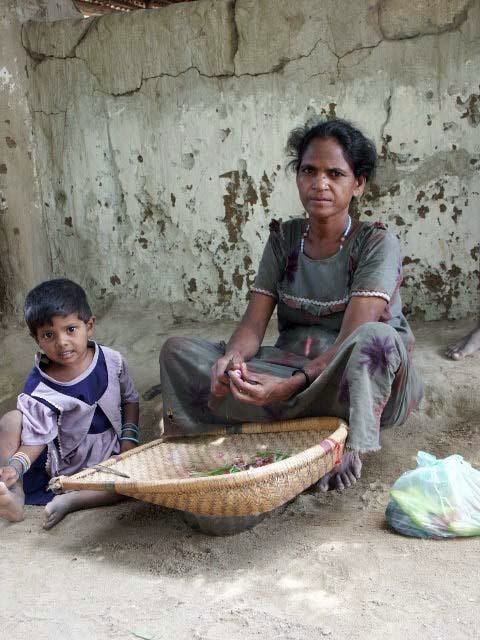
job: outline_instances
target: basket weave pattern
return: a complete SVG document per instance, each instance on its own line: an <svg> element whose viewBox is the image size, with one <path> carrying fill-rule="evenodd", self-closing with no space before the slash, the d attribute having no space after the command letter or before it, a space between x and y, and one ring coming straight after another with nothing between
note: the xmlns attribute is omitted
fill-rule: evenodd
<svg viewBox="0 0 480 640"><path fill-rule="evenodd" d="M241 429L242 433L227 435L227 429L218 429L214 434L166 441L156 440L123 454L120 460L106 462L101 465L128 474L128 479L93 469L86 469L72 476L60 476L52 482L54 490L88 489L112 491L144 501L203 515L240 516L259 514L280 506L310 486L331 469L340 460L347 434L346 424L338 418L307 418L266 424L244 424ZM191 477L191 472L211 469L226 464L232 464L237 456L247 460L253 459L259 452L274 450L285 452L291 456L282 461L238 473L215 476Z"/></svg>

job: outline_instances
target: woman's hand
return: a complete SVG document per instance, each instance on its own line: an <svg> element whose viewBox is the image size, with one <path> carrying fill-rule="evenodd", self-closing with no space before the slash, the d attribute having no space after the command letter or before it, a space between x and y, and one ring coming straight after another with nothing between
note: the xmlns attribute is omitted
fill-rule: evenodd
<svg viewBox="0 0 480 640"><path fill-rule="evenodd" d="M222 398L230 393L230 382L226 371L232 369L240 369L242 364L255 356L259 349L265 333L266 328L276 305L276 300L270 296L252 292L250 298L247 309L240 322L229 341L226 348L226 354L217 360L211 368L211 396L218 398Z"/></svg>
<svg viewBox="0 0 480 640"><path fill-rule="evenodd" d="M240 369L243 363L243 357L236 351L234 352L230 352L218 359L213 365L211 369L211 395L220 398L226 396L230 391L230 380L227 371L229 370Z"/></svg>
<svg viewBox="0 0 480 640"><path fill-rule="evenodd" d="M228 375L230 379L230 390L235 399L245 403L259 406L263 406L275 402L283 401L288 399L295 393L302 389L305 381L303 376L295 376L286 379L268 374L256 373L248 370L246 364L243 362L240 368L241 376L235 371L230 371Z"/></svg>

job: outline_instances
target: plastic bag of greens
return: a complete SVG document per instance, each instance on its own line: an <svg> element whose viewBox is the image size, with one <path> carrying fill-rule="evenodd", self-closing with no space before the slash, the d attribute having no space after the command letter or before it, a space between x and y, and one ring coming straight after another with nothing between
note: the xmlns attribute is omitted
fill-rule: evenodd
<svg viewBox="0 0 480 640"><path fill-rule="evenodd" d="M389 525L395 530L404 535L428 538L442 538L480 535L480 471L475 469L459 455L452 455L444 459L438 459L433 455L420 451L417 455L417 468L406 472L395 482L390 492L391 499L386 509L386 518Z"/></svg>

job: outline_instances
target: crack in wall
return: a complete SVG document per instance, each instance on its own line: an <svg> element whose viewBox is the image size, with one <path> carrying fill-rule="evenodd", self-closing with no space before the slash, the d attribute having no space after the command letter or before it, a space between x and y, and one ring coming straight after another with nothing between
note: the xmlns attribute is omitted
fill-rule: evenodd
<svg viewBox="0 0 480 640"><path fill-rule="evenodd" d="M207 74L203 72L196 66L192 65L176 74L173 74L164 72L157 75L142 77L139 85L133 89L122 93L108 92L112 95L117 96L131 95L141 91L143 83L150 80L155 80L164 77L177 78L182 76L191 71L196 71L200 77L211 79L226 79L248 77L258 77L265 76L281 72L291 63L300 60L305 59L311 56L320 43L324 44L334 56L335 54L330 48L328 44L321 39L318 39L308 53L300 55L294 58L287 58L283 59L276 65L272 68L266 71L253 73L249 72L240 73L214 74ZM83 60L87 65L89 69L88 64Z"/></svg>
<svg viewBox="0 0 480 640"><path fill-rule="evenodd" d="M314 44L308 53L300 55L294 58L289 58L281 60L278 64L268 71L253 73L247 72L239 74L235 73L217 74L208 74L201 71L196 65L192 65L176 73L163 72L152 76L142 76L139 84L135 87L124 92L106 91L102 88L102 82L91 69L88 64L87 60L77 55L67 57L71 59L74 58L84 63L88 71L97 81L102 92L106 95L111 95L117 97L133 95L141 91L144 82L151 80L155 80L167 77L176 79L192 71L197 72L198 76L209 79L216 79L221 80L226 79L248 77L259 77L274 74L283 71L287 65L293 62L310 57L321 42L328 48L332 55L336 55L331 49L328 44L319 38ZM66 59L61 57L48 56L57 59Z"/></svg>
<svg viewBox="0 0 480 640"><path fill-rule="evenodd" d="M56 60L60 60L73 59L77 57L74 55L57 56L44 54L36 52L37 51L32 50L26 45L24 45L22 41L22 45L25 50L27 54L30 58L35 64L33 65L35 69L46 60L52 59Z"/></svg>
<svg viewBox="0 0 480 640"><path fill-rule="evenodd" d="M196 66L192 65L176 74L173 74L164 72L158 75L142 77L140 85L132 90L122 93L113 93L112 95L120 96L123 95L130 95L141 90L144 81L159 79L163 77L177 78L191 71L196 71L200 77L204 77L210 79L226 79L248 77L259 77L278 73L284 70L288 64L311 56L320 43L324 44L334 56L336 54L330 49L329 45L320 38L314 44L308 53L300 55L294 58L286 58L281 60L277 65L266 71L253 73L249 72L240 73L214 74L207 74L203 72Z"/></svg>
<svg viewBox="0 0 480 640"><path fill-rule="evenodd" d="M108 148L111 160L113 171L113 176L116 188L118 202L118 206L121 211L122 215L126 216L127 212L124 193L123 190L120 177L120 169L118 165L112 141L110 127L110 119L107 107L105 107L106 132L107 136Z"/></svg>
<svg viewBox="0 0 480 640"><path fill-rule="evenodd" d="M390 120L392 111L392 105L393 89L390 87L389 94L384 104L385 105L386 117L380 128L380 138L382 141L382 148L381 152L380 157L387 158L389 153L388 145L391 140L391 136L385 136L385 130Z"/></svg>
<svg viewBox="0 0 480 640"><path fill-rule="evenodd" d="M139 84L135 87L126 91L119 92L103 90L101 79L92 71L87 60L77 55L61 56L44 55L40 61L38 57L40 55L24 46L25 50L32 60L37 62L34 68L46 60L51 59L59 60L74 59L78 60L84 63L88 71L97 82L99 86L97 89L106 95L111 95L117 97L132 95L141 91L144 82L159 79L166 77L175 79L187 74L191 71L197 72L198 76L209 79L228 80L226 79L249 77L253 78L277 74L282 72L290 64L300 60L309 58L315 51L320 44L324 44L330 52L337 60L337 77L341 78L341 65L343 60L347 57L359 51L370 51L376 48L384 42L393 42L393 40L381 40L374 45L364 46L360 46L348 51L341 55L332 50L328 43L321 39L318 39L307 53L298 56L293 58L286 58L282 59L274 66L269 70L257 72L210 74L201 71L196 65L192 65L176 73L172 73L164 72L150 76L142 76ZM328 74L327 70L313 75ZM414 38L419 38L424 37L424 35L418 35Z"/></svg>
<svg viewBox="0 0 480 640"><path fill-rule="evenodd" d="M66 116L67 112L67 110L55 112L47 112L42 110L38 110L32 109L32 113L38 113L42 114L46 116L62 115Z"/></svg>
<svg viewBox="0 0 480 640"><path fill-rule="evenodd" d="M389 37L385 32L382 22L381 14L385 4L385 0L380 0L377 7L377 21L378 27L383 39L386 41L392 42L413 39L433 35L440 35L445 33L457 31L460 32L460 29L467 20L470 9L476 4L477 0L469 0L465 8L456 16L454 18L452 22L441 27L432 28L431 30L423 31L409 35L402 35L395 37Z"/></svg>
<svg viewBox="0 0 480 640"><path fill-rule="evenodd" d="M455 19L454 23L447 25L442 29L414 34L410 36L388 37L382 28L380 16L383 3L379 3L377 10L377 24L382 37L378 42L373 45L358 46L340 55L322 38L317 39L308 52L291 58L281 58L277 64L265 71L236 73L236 60L240 47L241 33L237 23L236 7L236 0L232 0L231 8L232 44L231 59L234 71L230 73L207 74L203 72L194 64L176 73L164 72L150 76L142 76L138 85L126 91L116 92L103 89L103 82L91 69L88 60L78 55L77 50L80 44L86 39L93 28L97 28L100 21L107 16L97 16L93 18L88 26L71 49L72 53L64 56L46 55L32 49L27 45L24 31L29 23L22 24L22 45L29 57L35 62L34 68L46 60L51 59L59 60L72 59L78 59L84 63L88 71L96 80L102 93L119 97L131 95L141 91L144 82L159 79L163 77L178 78L192 71L196 71L199 77L222 80L226 79L248 77L260 77L283 72L289 64L308 58L313 55L320 44L324 45L337 60L336 69L337 78L341 78L341 66L344 59L360 51L372 51L385 42L394 42L404 40L420 39L426 36L437 35L451 31L458 31L468 18L469 10L477 0L470 0L467 6ZM329 72L318 72L317 76Z"/></svg>
<svg viewBox="0 0 480 640"><path fill-rule="evenodd" d="M92 29L98 22L101 16L97 16L85 20L88 24L78 39L77 42L72 45L70 49L70 53L63 56L58 56L51 54L42 53L31 48L27 43L29 39L27 35L28 26L33 23L30 21L21 25L21 42L22 46L29 56L35 63L34 68L35 68L45 60L50 59L54 59L63 60L77 57L76 52L78 47L88 35Z"/></svg>
<svg viewBox="0 0 480 640"><path fill-rule="evenodd" d="M340 56L336 52L332 51L333 55L337 56L337 63L336 67L337 71L337 77L340 78L341 72L340 66L343 59L357 52L365 50L372 50L377 48L383 41L381 38L375 45L372 45L356 47L346 52ZM356 65L351 65L354 66Z"/></svg>
<svg viewBox="0 0 480 640"><path fill-rule="evenodd" d="M94 27L96 28L101 17L102 16L94 16L91 20L91 22L80 37L76 44L75 44L73 48L75 56L76 58L77 54L77 50L80 45L86 38Z"/></svg>
<svg viewBox="0 0 480 640"><path fill-rule="evenodd" d="M232 16L232 21L231 19L232 27L232 59L234 71L235 73L235 59L239 50L240 33L237 22L237 18L236 9L237 0L232 0L231 8Z"/></svg>

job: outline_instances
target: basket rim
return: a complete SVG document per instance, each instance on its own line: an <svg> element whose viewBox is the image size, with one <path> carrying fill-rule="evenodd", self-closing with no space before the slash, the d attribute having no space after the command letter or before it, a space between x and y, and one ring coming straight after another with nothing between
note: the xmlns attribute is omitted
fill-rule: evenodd
<svg viewBox="0 0 480 640"><path fill-rule="evenodd" d="M223 474L216 476L206 476L152 480L131 481L121 478L111 477L96 481L90 480L90 473L80 479L73 480L74 476L61 476L56 479L63 490L75 489L79 483L98 486L99 489L104 489L106 482L115 491L119 493L126 491L144 489L146 494L160 490L164 494L181 493L203 493L206 489L213 490L220 490L245 486L266 481L274 477L297 471L306 465L327 455L329 451L324 448L323 443L330 441L331 451L344 444L348 434L348 429L346 424L343 420L339 420L338 427L326 437L319 442L283 460L260 467L231 474ZM128 457L148 448L162 444L162 439L158 439L129 451L122 455L121 461ZM117 460L113 460L103 464L106 467L116 464ZM92 477L101 472L91 468ZM88 468L82 472L89 472ZM202 434L207 436L212 434Z"/></svg>

